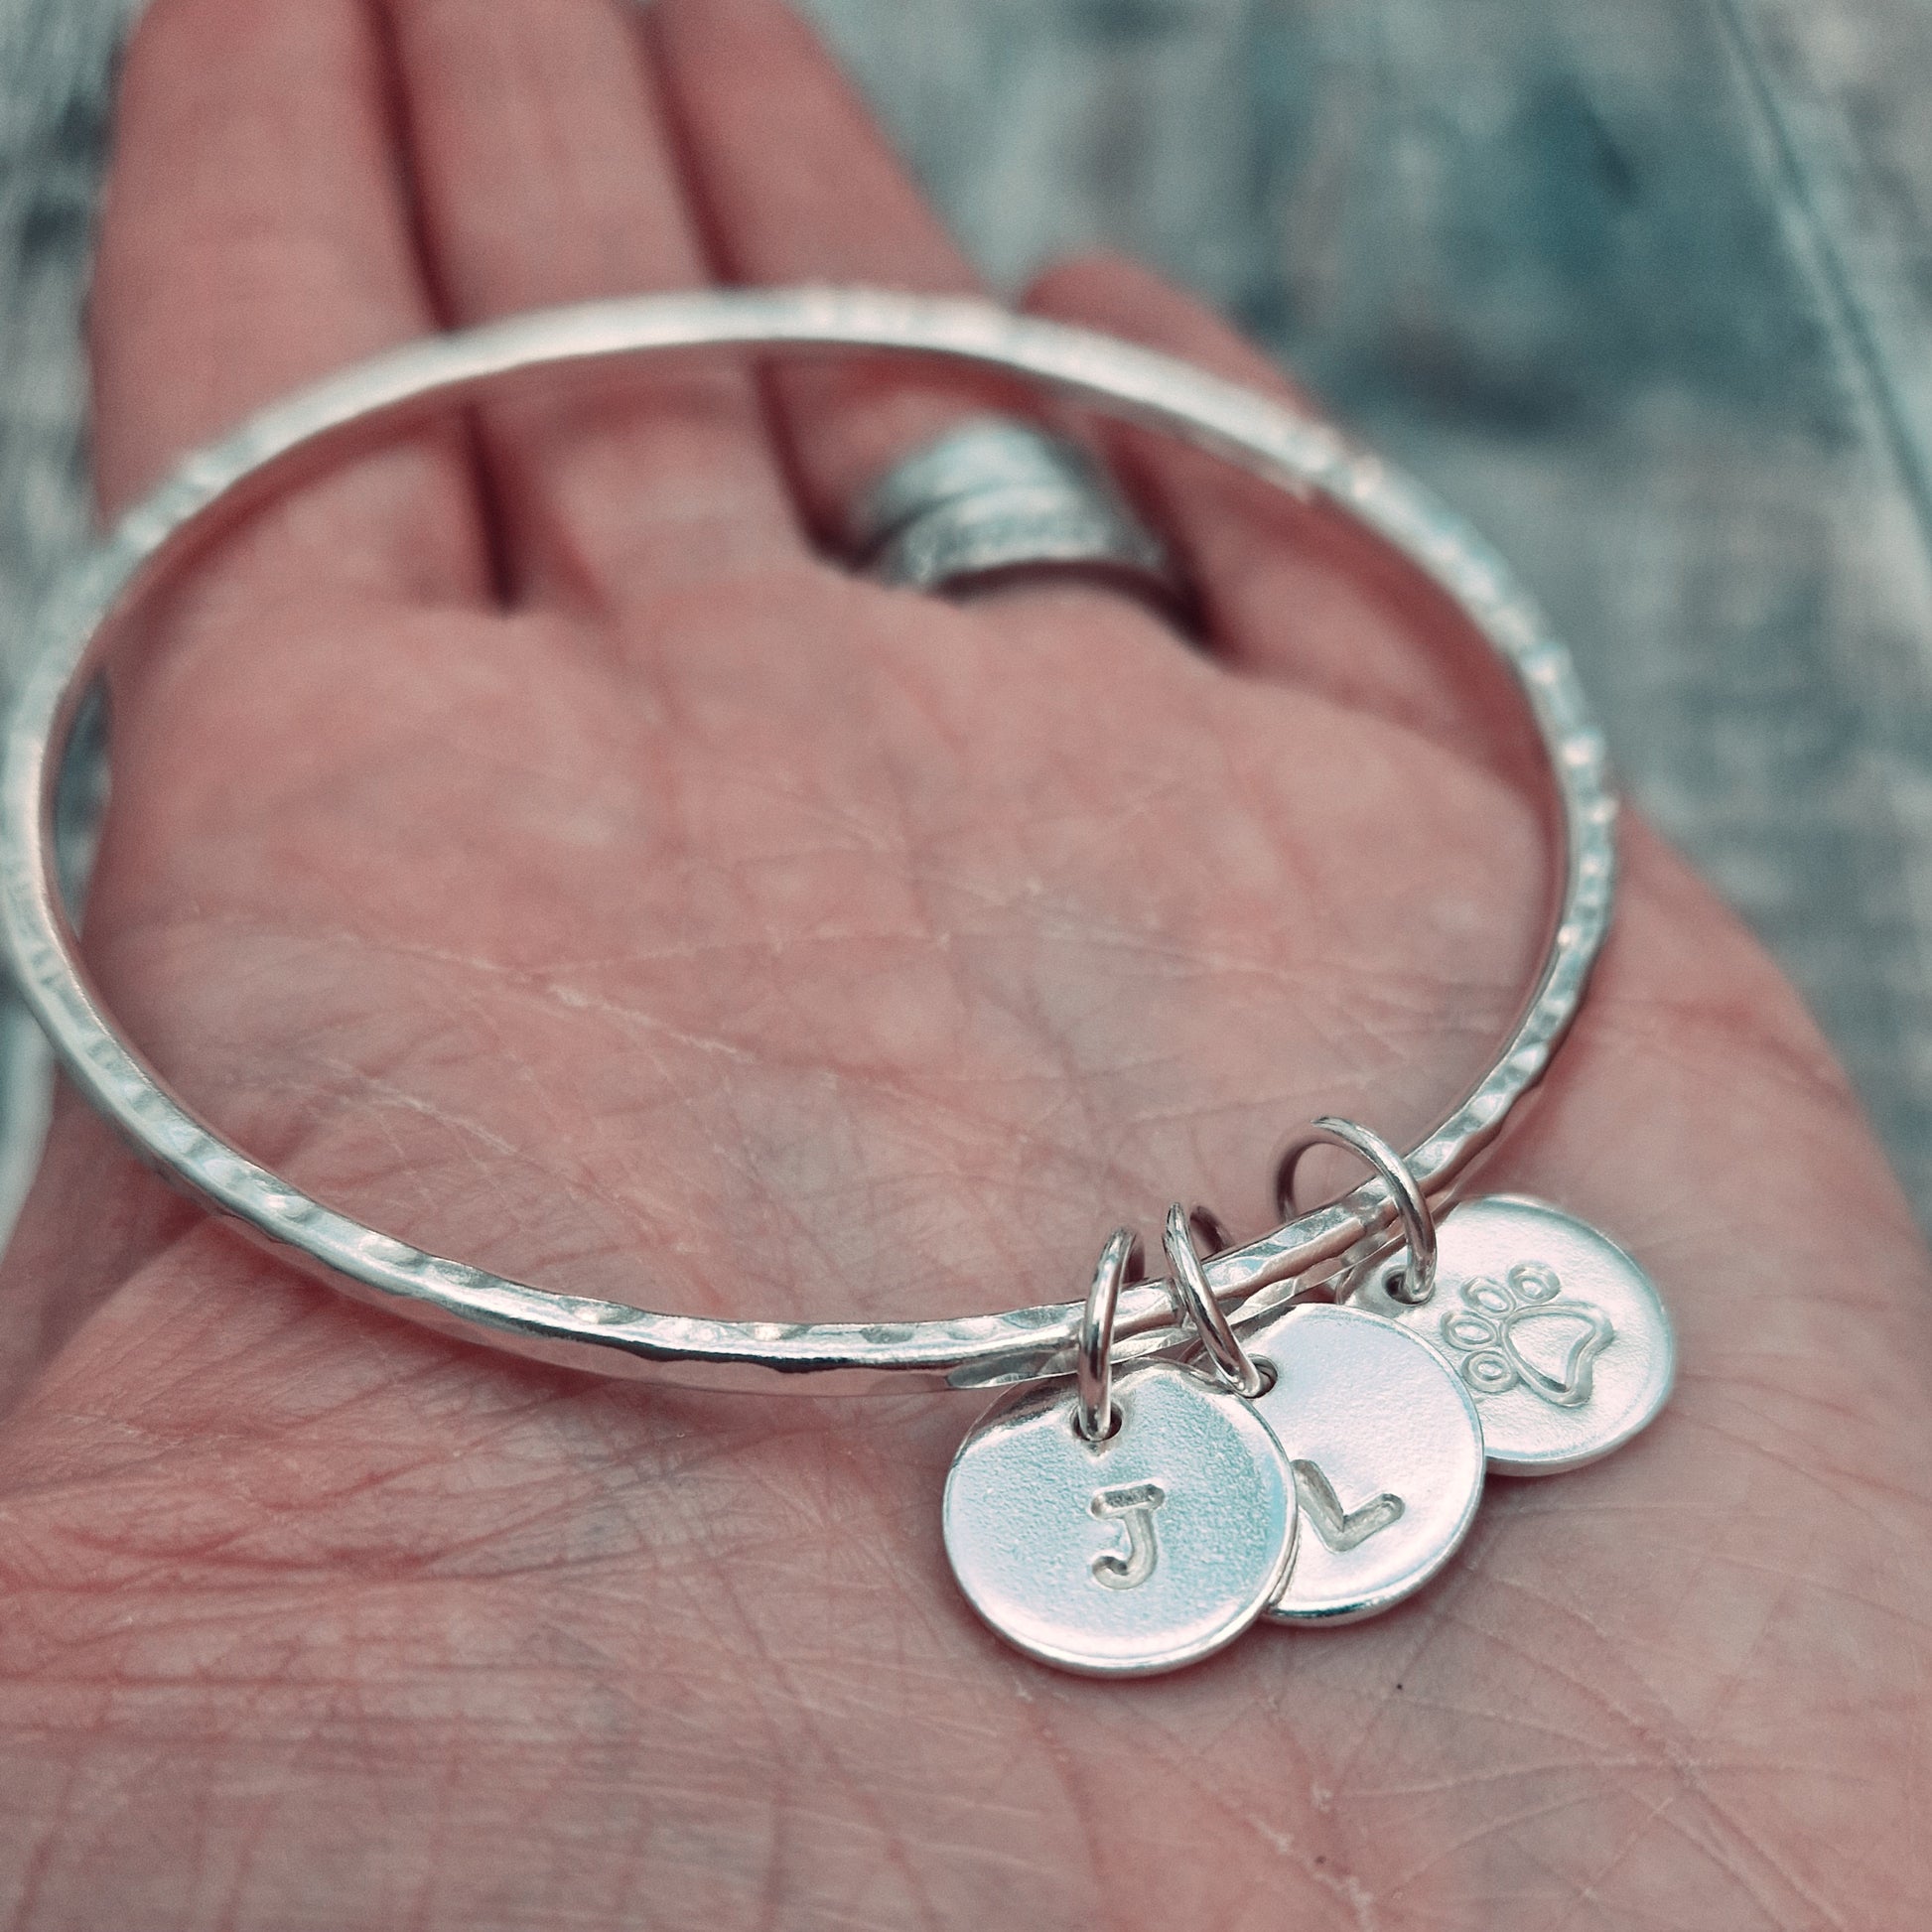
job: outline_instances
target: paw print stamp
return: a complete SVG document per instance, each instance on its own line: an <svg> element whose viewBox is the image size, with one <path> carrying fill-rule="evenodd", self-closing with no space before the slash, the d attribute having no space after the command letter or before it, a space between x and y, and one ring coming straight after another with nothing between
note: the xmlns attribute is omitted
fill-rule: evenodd
<svg viewBox="0 0 1932 1932"><path fill-rule="evenodd" d="M1389 1278L1408 1264L1400 1249L1372 1269L1353 1297L1378 1317L1396 1322L1424 1339L1449 1367L1478 1410L1488 1467L1515 1475L1542 1475L1582 1466L1627 1442L1659 1412L1673 1385L1676 1354L1671 1320L1654 1285L1633 1258L1588 1224L1545 1202L1518 1195L1493 1195L1457 1202L1439 1221L1438 1288L1426 1300L1409 1304L1388 1291Z"/></svg>
<svg viewBox="0 0 1932 1932"><path fill-rule="evenodd" d="M1538 1261L1512 1265L1503 1277L1481 1276L1466 1281L1459 1290L1462 1306L1442 1314L1441 1337L1468 1387L1479 1396L1497 1396L1520 1386L1558 1409L1580 1409L1591 1400L1595 1363L1616 1334L1610 1317L1593 1303L1566 1296L1556 1271Z"/></svg>

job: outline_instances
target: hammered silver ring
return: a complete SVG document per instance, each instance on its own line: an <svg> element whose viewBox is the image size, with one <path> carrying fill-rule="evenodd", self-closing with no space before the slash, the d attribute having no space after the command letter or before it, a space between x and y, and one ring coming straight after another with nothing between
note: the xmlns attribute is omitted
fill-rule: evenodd
<svg viewBox="0 0 1932 1932"><path fill-rule="evenodd" d="M1014 417L979 415L901 457L863 494L852 515L850 543L856 563L877 582L934 593L961 592L1045 571L1067 572L1126 590L1171 613L1184 613L1190 600L1170 553L1091 455L1070 441Z"/></svg>

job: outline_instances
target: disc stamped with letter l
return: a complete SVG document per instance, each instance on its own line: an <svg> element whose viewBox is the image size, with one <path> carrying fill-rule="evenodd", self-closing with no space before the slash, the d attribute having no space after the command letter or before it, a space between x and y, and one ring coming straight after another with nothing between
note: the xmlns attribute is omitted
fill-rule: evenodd
<svg viewBox="0 0 1932 1932"><path fill-rule="evenodd" d="M1409 1329L1347 1306L1295 1308L1247 1336L1250 1352L1273 1367L1275 1381L1255 1402L1291 1460L1304 1520L1299 1546L1287 1583L1265 1614L1277 1621L1336 1624L1375 1614L1422 1587L1449 1561L1470 1527L1480 1498L1484 1471L1484 1439L1472 1397L1440 1353Z"/></svg>

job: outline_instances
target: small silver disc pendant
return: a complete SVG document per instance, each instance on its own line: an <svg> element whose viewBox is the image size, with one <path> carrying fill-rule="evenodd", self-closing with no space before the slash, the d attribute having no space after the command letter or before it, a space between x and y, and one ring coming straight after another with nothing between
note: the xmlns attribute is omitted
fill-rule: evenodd
<svg viewBox="0 0 1932 1932"><path fill-rule="evenodd" d="M1389 1289L1406 1264L1401 1252L1372 1269L1349 1305L1399 1322L1441 1351L1476 1400L1491 1469L1518 1475L1554 1473L1583 1465L1618 1448L1651 1421L1670 1394L1675 1372L1675 1342L1669 1316L1653 1284L1630 1256L1593 1228L1553 1206L1521 1196L1501 1195L1463 1202L1442 1218L1436 1289L1423 1303L1407 1304Z"/></svg>
<svg viewBox="0 0 1932 1932"><path fill-rule="evenodd" d="M943 1527L948 1558L967 1600L997 1633L1034 1658L1094 1676L1151 1674L1197 1662L1230 1642L1252 1623L1280 1588L1295 1553L1298 1520L1293 1480L1274 1436L1251 1404L1186 1368L1158 1363L1124 1369L1113 1380L1112 1404L1120 1422L1111 1437L1089 1443L1076 1426L1076 1397L1063 1386L1026 1390L982 1417L954 1458L945 1489Z"/></svg>
<svg viewBox="0 0 1932 1932"><path fill-rule="evenodd" d="M1347 1307L1310 1306L1288 1311L1245 1337L1250 1352L1275 1368L1274 1384L1254 1400L1291 1461L1303 1518L1302 1535L1289 1577L1265 1615L1292 1623L1341 1623L1378 1613L1420 1588L1449 1561L1469 1528L1480 1498L1484 1471L1483 1432L1470 1393L1441 1354L1408 1328Z"/></svg>

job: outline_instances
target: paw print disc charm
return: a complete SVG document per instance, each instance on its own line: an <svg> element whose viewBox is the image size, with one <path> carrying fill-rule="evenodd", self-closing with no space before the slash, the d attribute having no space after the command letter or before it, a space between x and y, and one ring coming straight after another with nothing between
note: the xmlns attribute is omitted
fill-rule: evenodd
<svg viewBox="0 0 1932 1932"><path fill-rule="evenodd" d="M1274 1621L1337 1624L1379 1613L1420 1588L1449 1561L1468 1530L1480 1498L1485 1465L1483 1433L1472 1398L1462 1380L1427 1342L1407 1328L1347 1307L1310 1306L1288 1311L1245 1337L1251 1354L1274 1367L1274 1382L1255 1402L1291 1461L1303 1517L1301 1543L1285 1586L1264 1614Z"/></svg>
<svg viewBox="0 0 1932 1932"><path fill-rule="evenodd" d="M1145 1675L1177 1668L1211 1655L1249 1627L1280 1587L1295 1552L1298 1519L1293 1481L1277 1442L1250 1403L1186 1368L1161 1363L1123 1369L1112 1381L1115 1433L1094 1444L1076 1426L1076 1397L1062 1386L1024 1390L986 1415L962 1444L949 1472L943 1510L944 1541L955 1576L972 1606L1000 1636L1040 1661L1091 1675Z"/></svg>
<svg viewBox="0 0 1932 1932"><path fill-rule="evenodd" d="M1399 1322L1441 1351L1476 1400L1491 1469L1517 1475L1553 1473L1578 1467L1621 1446L1652 1420L1670 1394L1676 1368L1672 1325L1656 1289L1631 1257L1590 1226L1543 1202L1508 1195L1479 1198L1456 1206L1441 1220L1437 1286L1424 1303L1406 1304L1389 1291L1407 1261L1403 1252L1373 1268L1349 1305Z"/></svg>

